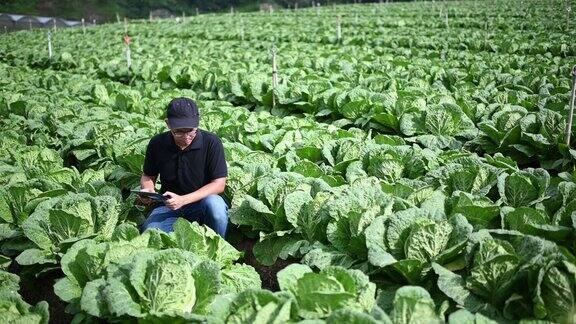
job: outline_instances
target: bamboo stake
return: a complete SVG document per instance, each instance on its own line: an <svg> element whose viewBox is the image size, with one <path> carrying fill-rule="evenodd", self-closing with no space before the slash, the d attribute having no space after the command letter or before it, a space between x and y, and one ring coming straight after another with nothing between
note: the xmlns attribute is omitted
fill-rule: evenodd
<svg viewBox="0 0 576 324"><path fill-rule="evenodd" d="M568 117L568 122L566 128L566 143L569 148L570 144L572 128L574 109L575 100L576 94L576 64L572 69L571 76L572 74L572 87L570 105L570 109Z"/></svg>

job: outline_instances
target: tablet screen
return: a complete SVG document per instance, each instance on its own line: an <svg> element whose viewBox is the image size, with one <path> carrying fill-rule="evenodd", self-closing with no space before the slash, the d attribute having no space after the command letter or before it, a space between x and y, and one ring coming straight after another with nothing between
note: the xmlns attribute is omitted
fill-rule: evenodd
<svg viewBox="0 0 576 324"><path fill-rule="evenodd" d="M166 197L161 194L153 192L139 191L134 190L130 192L137 194L142 197L146 197L154 200L162 202L167 200L169 198L167 197Z"/></svg>

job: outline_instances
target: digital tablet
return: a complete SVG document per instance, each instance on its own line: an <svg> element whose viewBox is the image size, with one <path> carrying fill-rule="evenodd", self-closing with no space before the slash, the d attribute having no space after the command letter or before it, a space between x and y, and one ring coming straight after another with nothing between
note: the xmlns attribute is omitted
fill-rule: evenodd
<svg viewBox="0 0 576 324"><path fill-rule="evenodd" d="M153 192L142 191L132 190L131 192L143 197L149 198L155 201L163 202L167 200L169 198L161 194Z"/></svg>

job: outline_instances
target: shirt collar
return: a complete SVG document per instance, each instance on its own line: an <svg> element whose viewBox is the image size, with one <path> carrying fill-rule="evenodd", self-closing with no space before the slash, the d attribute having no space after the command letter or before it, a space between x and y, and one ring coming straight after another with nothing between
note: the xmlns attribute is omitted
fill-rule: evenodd
<svg viewBox="0 0 576 324"><path fill-rule="evenodd" d="M193 141L185 150L194 150L201 149L203 146L203 134L202 130L198 128L196 135Z"/></svg>

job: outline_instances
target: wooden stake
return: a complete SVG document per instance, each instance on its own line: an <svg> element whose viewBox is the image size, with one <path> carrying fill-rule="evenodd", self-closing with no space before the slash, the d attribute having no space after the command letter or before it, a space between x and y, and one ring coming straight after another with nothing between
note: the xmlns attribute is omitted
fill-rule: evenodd
<svg viewBox="0 0 576 324"><path fill-rule="evenodd" d="M277 64L276 57L277 49L273 44L272 53L272 100L273 109L275 106L275 96L274 91L276 88L278 84L278 80L277 73L278 73L277 68Z"/></svg>
<svg viewBox="0 0 576 324"><path fill-rule="evenodd" d="M85 20L83 17L81 20L83 33L85 34L86 33Z"/></svg>
<svg viewBox="0 0 576 324"><path fill-rule="evenodd" d="M93 19L93 25L96 25L96 19Z"/></svg>
<svg viewBox="0 0 576 324"><path fill-rule="evenodd" d="M199 14L199 9L200 8L196 7L196 16L200 15Z"/></svg>
<svg viewBox="0 0 576 324"><path fill-rule="evenodd" d="M124 29L126 36L128 33L128 22L126 17L124 17Z"/></svg>
<svg viewBox="0 0 576 324"><path fill-rule="evenodd" d="M152 22L153 20L152 11L149 11L149 22Z"/></svg>
<svg viewBox="0 0 576 324"><path fill-rule="evenodd" d="M49 30L47 34L48 48L48 56L50 60L52 57L52 46L51 37L51 33Z"/></svg>
<svg viewBox="0 0 576 324"><path fill-rule="evenodd" d="M566 143L569 148L570 148L571 135L572 129L573 120L574 108L576 93L576 64L572 69L571 73L572 75L572 89L571 94L570 107L566 129Z"/></svg>
<svg viewBox="0 0 576 324"><path fill-rule="evenodd" d="M567 17L566 26L566 30L569 30L570 28L570 20L571 6L569 5L566 10L567 10Z"/></svg>
<svg viewBox="0 0 576 324"><path fill-rule="evenodd" d="M278 85L278 81L277 74L278 73L277 68L277 58L276 56L277 52L277 48L274 46L272 50L272 83L273 87L276 87Z"/></svg>
<svg viewBox="0 0 576 324"><path fill-rule="evenodd" d="M234 8L232 5L230 8L230 14L233 15L234 15Z"/></svg>
<svg viewBox="0 0 576 324"><path fill-rule="evenodd" d="M337 42L340 43L341 41L341 18L339 14L336 19L336 34Z"/></svg>
<svg viewBox="0 0 576 324"><path fill-rule="evenodd" d="M30 32L32 29L32 22L30 18L28 18L29 28Z"/></svg>
<svg viewBox="0 0 576 324"><path fill-rule="evenodd" d="M448 11L446 11L445 14L445 22L446 28L449 28L448 13Z"/></svg>
<svg viewBox="0 0 576 324"><path fill-rule="evenodd" d="M124 39L126 58L128 71L130 71L131 65L132 65L131 56L131 51L130 46L131 42L131 38L127 33L124 37Z"/></svg>
<svg viewBox="0 0 576 324"><path fill-rule="evenodd" d="M126 55L127 65L128 71L131 67L132 62L131 59L131 53L130 46L128 45L126 45Z"/></svg>
<svg viewBox="0 0 576 324"><path fill-rule="evenodd" d="M55 32L57 28L56 23L56 18L53 18L53 29Z"/></svg>
<svg viewBox="0 0 576 324"><path fill-rule="evenodd" d="M116 13L116 15L117 23L120 24L120 17L118 13Z"/></svg>

